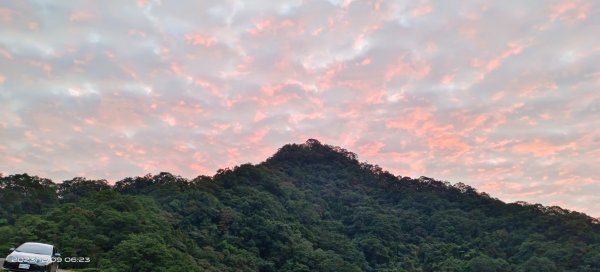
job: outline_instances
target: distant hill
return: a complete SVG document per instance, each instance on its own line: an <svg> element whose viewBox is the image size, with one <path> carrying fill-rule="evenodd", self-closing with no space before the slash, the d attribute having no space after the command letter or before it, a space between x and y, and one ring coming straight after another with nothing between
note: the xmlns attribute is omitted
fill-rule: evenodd
<svg viewBox="0 0 600 272"><path fill-rule="evenodd" d="M354 153L310 139L306 143L285 145L263 163L220 170L212 177L202 176L189 180L168 173L123 179L112 186L103 180L74 179L57 184L49 180L24 174L0 177L0 253L4 255L9 248L25 241L41 241L56 244L64 257L91 257L91 263L61 263L63 268L98 268L102 271L462 271L600 271L600 225L597 219L561 208L523 203L505 203L462 183L452 184L425 177L416 179L395 176L377 166L359 162Z"/></svg>

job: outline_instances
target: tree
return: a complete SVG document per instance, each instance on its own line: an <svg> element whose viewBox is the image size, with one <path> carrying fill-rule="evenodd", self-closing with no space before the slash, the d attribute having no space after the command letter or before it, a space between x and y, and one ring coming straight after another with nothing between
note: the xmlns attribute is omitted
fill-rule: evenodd
<svg viewBox="0 0 600 272"><path fill-rule="evenodd" d="M192 259L168 247L159 235L139 234L133 234L120 243L112 250L107 254L107 258L100 260L100 267L106 271L137 271L141 272L164 271L200 271Z"/></svg>
<svg viewBox="0 0 600 272"><path fill-rule="evenodd" d="M560 271L554 262L545 257L543 257L533 256L524 263L520 265L518 270L521 272L556 272Z"/></svg>
<svg viewBox="0 0 600 272"><path fill-rule="evenodd" d="M64 202L73 202L85 197L89 196L102 190L107 190L111 189L106 180L89 180L82 177L78 177L71 180L67 180L62 183L58 185L58 197Z"/></svg>
<svg viewBox="0 0 600 272"><path fill-rule="evenodd" d="M470 260L467 264L467 271L480 272L496 272L509 271L510 266L507 262L501 259L495 259L490 257L486 255L481 255Z"/></svg>

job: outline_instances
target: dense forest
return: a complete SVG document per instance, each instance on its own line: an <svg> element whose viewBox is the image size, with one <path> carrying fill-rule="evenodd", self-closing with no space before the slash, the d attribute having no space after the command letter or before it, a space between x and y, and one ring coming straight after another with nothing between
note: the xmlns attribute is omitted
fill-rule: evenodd
<svg viewBox="0 0 600 272"><path fill-rule="evenodd" d="M91 257L91 263L61 263L61 267L84 268L89 271L434 271L600 271L600 225L597 219L565 209L521 202L507 204L462 183L452 184L425 177L416 179L392 175L377 166L359 162L355 153L310 139L307 143L286 145L263 163L220 170L213 177L201 176L191 180L167 173L122 179L111 186L106 181L77 178L60 183L27 174L0 177L0 254L6 256L8 249L26 241L48 242L58 246L63 256Z"/></svg>

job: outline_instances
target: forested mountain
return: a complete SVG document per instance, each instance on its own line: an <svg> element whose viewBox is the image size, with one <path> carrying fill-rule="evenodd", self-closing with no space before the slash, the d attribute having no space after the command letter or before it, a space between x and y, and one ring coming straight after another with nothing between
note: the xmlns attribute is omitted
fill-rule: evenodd
<svg viewBox="0 0 600 272"><path fill-rule="evenodd" d="M91 263L61 263L62 267L95 268L104 271L600 271L600 226L599 221L584 214L553 207L523 203L504 203L461 183L453 185L425 177L416 179L395 176L375 166L359 162L354 153L311 140L303 144L286 145L264 163L219 170L214 177L202 176L189 180L167 173L124 179L111 186L106 181L78 178L57 184L49 180L25 174L0 177L0 253L7 254L9 248L25 241L41 241L58 245L63 256L91 257Z"/></svg>

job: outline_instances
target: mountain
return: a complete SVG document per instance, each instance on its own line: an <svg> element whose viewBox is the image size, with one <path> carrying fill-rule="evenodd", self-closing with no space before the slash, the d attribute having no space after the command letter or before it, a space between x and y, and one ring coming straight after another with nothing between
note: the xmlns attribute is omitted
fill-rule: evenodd
<svg viewBox="0 0 600 272"><path fill-rule="evenodd" d="M452 184L429 178L396 177L377 166L359 162L355 154L342 148L323 144L316 140L309 140L305 143L285 145L264 162L257 165L244 164L231 169L221 169L212 177L202 176L189 180L168 173L123 179L112 185L103 180L74 179L57 184L49 180L25 174L0 177L0 253L26 240L52 243L61 248L62 256L90 257L91 263L61 263L62 267L85 268L89 271L159 271L600 271L600 221L584 214L559 208L523 203L505 203L462 183Z"/></svg>

